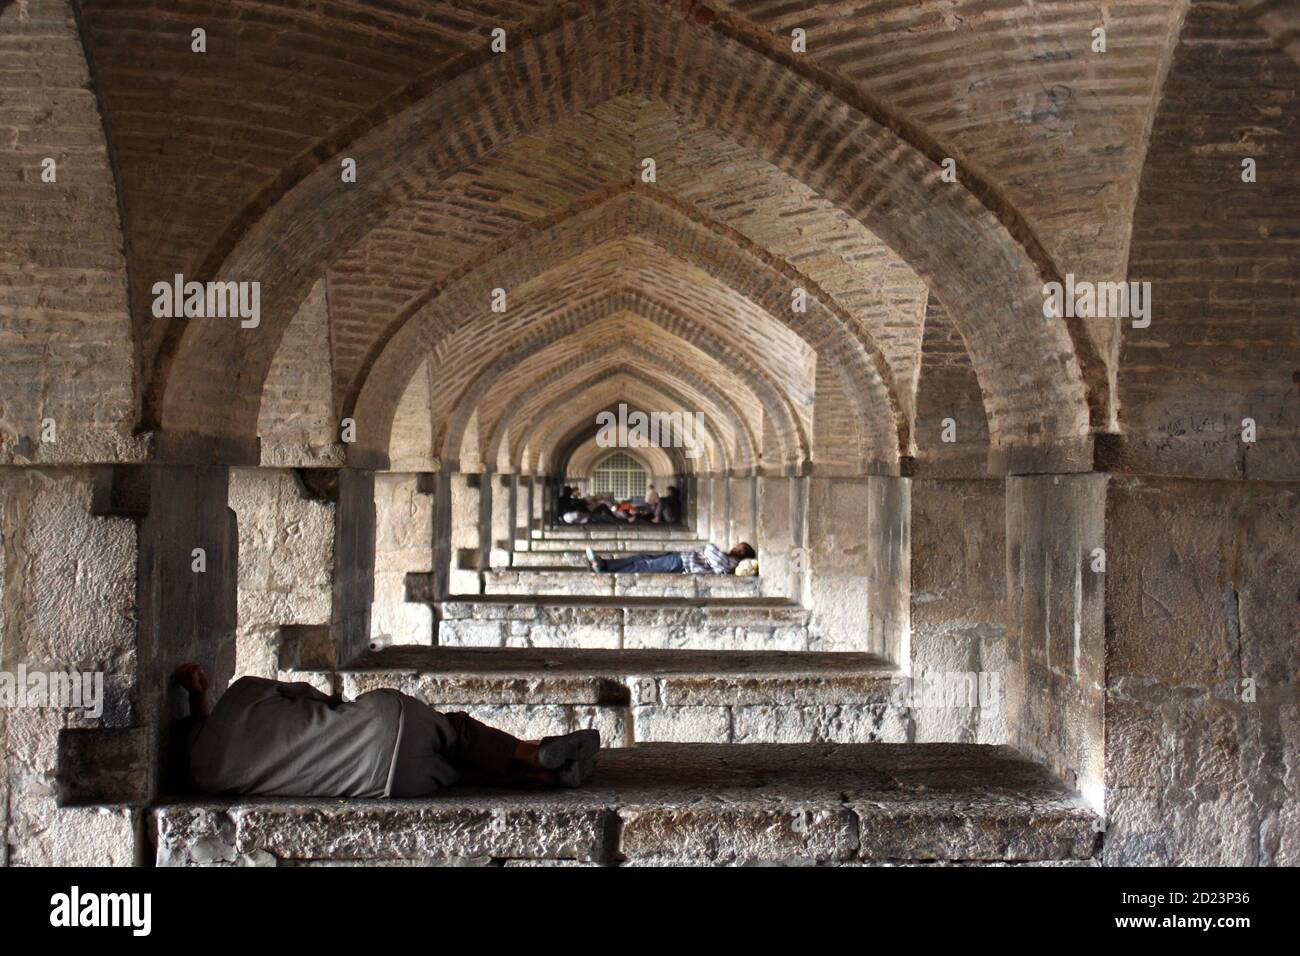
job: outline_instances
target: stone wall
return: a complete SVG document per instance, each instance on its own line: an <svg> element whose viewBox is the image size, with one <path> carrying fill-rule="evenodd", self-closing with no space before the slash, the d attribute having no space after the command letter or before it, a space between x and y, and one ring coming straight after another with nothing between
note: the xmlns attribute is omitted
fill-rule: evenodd
<svg viewBox="0 0 1300 956"><path fill-rule="evenodd" d="M414 474L377 474L375 481L377 523L376 528L375 583L370 632L376 638L398 644L413 643L431 644L433 637L433 616L431 605L406 602L406 573L432 571L433 497L421 491L421 476Z"/></svg>
<svg viewBox="0 0 1300 956"><path fill-rule="evenodd" d="M98 673L103 682L103 710L97 717L80 710L19 707L14 700L0 707L0 824L5 829L0 864L129 865L136 860L135 813L130 807L57 807L60 790L59 735L63 728L126 728L140 721L135 643L137 534L134 522L124 517L95 517L91 512L96 474L90 469L21 469L0 467L0 668L17 682L20 668L48 673Z"/></svg>
<svg viewBox="0 0 1300 956"><path fill-rule="evenodd" d="M869 555L877 544L868 539L868 511L870 496L867 479L830 479L814 477L808 480L808 534L800 566L804 600L812 610L811 625L820 650L866 650L869 642Z"/></svg>
<svg viewBox="0 0 1300 956"><path fill-rule="evenodd" d="M868 479L867 540L867 604L869 612L867 650L905 667L911 656L909 594L911 578L911 479L873 476Z"/></svg>
<svg viewBox="0 0 1300 956"><path fill-rule="evenodd" d="M1300 861L1300 617L1297 607L1297 542L1300 538L1300 484L1115 477L1107 492L1108 564L1106 575L1106 807L1110 825L1105 843L1106 863L1127 865L1297 865Z"/></svg>
<svg viewBox="0 0 1300 956"><path fill-rule="evenodd" d="M801 479L763 477L757 480L758 510L758 525L755 537L748 539L758 555L764 591L768 595L800 598L802 589L801 555L806 547L806 483ZM719 545L726 550L731 545Z"/></svg>
<svg viewBox="0 0 1300 956"><path fill-rule="evenodd" d="M231 470L230 503L238 518L240 552L236 676L251 675L275 678L279 670L278 628L284 625L326 625L330 622L334 535L334 503L310 497L300 479L290 470L257 468Z"/></svg>
<svg viewBox="0 0 1300 956"><path fill-rule="evenodd" d="M1005 720L1011 743L1027 755L1047 765L1100 809L1102 796L1105 649L1104 640L1105 587L1097 553L1105 548L1105 474L1015 476L1007 478L1006 503L1008 631Z"/></svg>
<svg viewBox="0 0 1300 956"><path fill-rule="evenodd" d="M1007 668L1006 547L1005 482L1001 480L913 479L912 486L911 672L918 695L933 687L936 693L929 705L922 699L912 705L916 741L1007 742L1005 683ZM976 695L968 693L968 675L974 675ZM993 693L987 702L977 690L985 686Z"/></svg>
<svg viewBox="0 0 1300 956"><path fill-rule="evenodd" d="M458 472L449 475L450 513L450 554L449 587L452 594L477 594L481 588L479 575L483 538L480 523L483 498L482 487L491 477L476 473L469 474Z"/></svg>

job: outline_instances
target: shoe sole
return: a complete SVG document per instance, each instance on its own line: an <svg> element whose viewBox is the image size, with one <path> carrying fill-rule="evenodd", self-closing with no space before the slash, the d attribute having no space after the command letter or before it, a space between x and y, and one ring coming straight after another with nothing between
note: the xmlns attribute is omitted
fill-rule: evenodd
<svg viewBox="0 0 1300 956"><path fill-rule="evenodd" d="M560 736L543 738L539 744L537 760L540 766L547 769L558 769L572 761L581 762L594 756L600 747L600 736L597 730L583 730Z"/></svg>
<svg viewBox="0 0 1300 956"><path fill-rule="evenodd" d="M594 773L595 756L590 756L580 761L570 761L556 771L556 780L560 786L568 788L576 788L582 786L590 781Z"/></svg>

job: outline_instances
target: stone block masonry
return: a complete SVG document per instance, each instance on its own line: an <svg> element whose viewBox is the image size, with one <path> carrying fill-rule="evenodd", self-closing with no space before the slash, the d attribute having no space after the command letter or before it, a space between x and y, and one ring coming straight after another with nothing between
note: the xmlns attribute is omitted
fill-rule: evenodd
<svg viewBox="0 0 1300 956"><path fill-rule="evenodd" d="M1297 756L1300 752L1300 655L1296 543L1300 538L1300 485L1126 477L1110 481L1106 500L1107 526L1125 531L1111 537L1106 578L1106 808L1111 821L1104 850L1107 863L1122 865L1296 865L1300 860L1300 792L1297 788Z"/></svg>
<svg viewBox="0 0 1300 956"><path fill-rule="evenodd" d="M1040 769L1007 749L956 745L856 747L657 745L602 755L592 787L571 793L469 790L427 801L267 802L246 805L211 803L163 805L150 813L159 866L312 865L363 862L371 865L499 863L567 860L600 864L717 865L846 865L939 859L985 862L1087 861L1095 854L1100 832L1096 815Z"/></svg>
<svg viewBox="0 0 1300 956"><path fill-rule="evenodd" d="M11 677L21 664L31 671L98 672L103 678L103 714L93 718L75 710L11 706L12 700L0 709L0 795L3 799L3 862L10 865L129 865L136 861L136 811L128 806L59 808L61 761L59 735L65 727L91 731L134 726L143 721L136 684L139 662L136 644L136 561L140 543L135 523L127 517L96 517L91 510L98 473L92 468L0 468L0 661ZM147 786L147 769L136 773L136 787Z"/></svg>
<svg viewBox="0 0 1300 956"><path fill-rule="evenodd" d="M164 863L828 864L1281 864L1297 862L1296 497L1300 471L1300 326L1295 322L1300 198L1300 67L1288 4L1270 0L1108 4L1099 50L1095 4L879 0L831 15L811 4L476 3L434 22L414 3L229 0L179 12L154 0L0 0L0 662L6 670L67 664L104 676L103 714L0 707L0 850L6 863L139 862L146 810ZM238 673L299 677L349 695L389 684L530 737L590 726L617 745L591 791L559 795L463 792L420 804L155 803L179 693L169 675L189 660L206 667L218 692ZM597 416L618 407L702 422L698 446L626 450L655 484L684 490L682 521L670 528L554 528L558 488L604 486ZM581 551L693 550L707 540L759 549L758 578L592 575ZM154 314L150 288L175 276L258 288L259 326ZM1150 284L1150 323L1043 314L1043 286L1067 279ZM994 705L928 698L934 676L998 695ZM488 47L488 21L504 16L508 49ZM377 663L367 650L376 636L404 645Z"/></svg>

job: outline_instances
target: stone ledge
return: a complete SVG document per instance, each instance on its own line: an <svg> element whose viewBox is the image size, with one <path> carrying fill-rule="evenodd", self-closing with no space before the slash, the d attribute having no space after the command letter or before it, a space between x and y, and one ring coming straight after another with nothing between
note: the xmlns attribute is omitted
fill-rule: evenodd
<svg viewBox="0 0 1300 956"><path fill-rule="evenodd" d="M535 539L530 542L526 553L550 554L583 553L585 546L591 546L598 554L623 553L660 553L702 549L707 542L693 538L669 539L593 538L589 539Z"/></svg>
<svg viewBox="0 0 1300 956"><path fill-rule="evenodd" d="M719 651L807 651L814 642L809 625L812 612L787 599L738 596L729 598L545 595L463 595L438 603L437 644L450 647L551 648L680 648Z"/></svg>
<svg viewBox="0 0 1300 956"><path fill-rule="evenodd" d="M622 526L614 524L597 525L566 525L549 527L533 533L533 540L590 541L625 540L632 541L701 541L696 532L690 529L673 526L638 525Z"/></svg>
<svg viewBox="0 0 1300 956"><path fill-rule="evenodd" d="M608 597L620 596L637 597L702 597L761 596L761 582L758 576L740 577L732 575L596 573L575 565L555 565L495 570L483 573L484 593L488 595L574 595Z"/></svg>
<svg viewBox="0 0 1300 956"><path fill-rule="evenodd" d="M598 729L609 748L649 742L700 742L713 743L904 742L909 739L912 713L896 692L897 670L886 661L872 654L840 652L586 648L399 646L368 654L341 672L300 672L283 676L337 689L348 699L379 688L393 688L444 710L460 710L520 737L530 738L588 727Z"/></svg>
<svg viewBox="0 0 1300 956"><path fill-rule="evenodd" d="M567 704L600 705L656 704L668 706L883 704L889 702L897 670L874 654L790 652L719 652L684 650L638 650L499 648L464 648L404 646L367 654L339 673L344 695L350 698L373 689L391 687L434 704Z"/></svg>
<svg viewBox="0 0 1300 956"><path fill-rule="evenodd" d="M454 595L438 604L444 619L469 618L480 614L522 619L553 610L586 611L640 611L677 614L701 611L712 614L751 613L788 616L805 620L810 612L787 598L754 596L684 599L679 598L626 595L609 597L578 595Z"/></svg>
<svg viewBox="0 0 1300 956"><path fill-rule="evenodd" d="M155 807L150 817L159 865L255 865L342 863L557 861L681 865L755 863L807 864L1090 861L1099 845L1099 817L1046 771L1005 747L941 744L715 746L658 744L602 753L593 784L579 791L453 788L442 798L413 801L271 800L180 802Z"/></svg>

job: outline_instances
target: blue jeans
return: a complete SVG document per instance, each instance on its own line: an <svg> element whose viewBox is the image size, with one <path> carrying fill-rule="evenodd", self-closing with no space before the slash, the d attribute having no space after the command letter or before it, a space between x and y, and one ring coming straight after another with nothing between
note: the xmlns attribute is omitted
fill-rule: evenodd
<svg viewBox="0 0 1300 956"><path fill-rule="evenodd" d="M656 554L636 554L623 557L602 559L598 561L598 566L601 571L609 573L679 573L683 571L683 561L679 552Z"/></svg>

